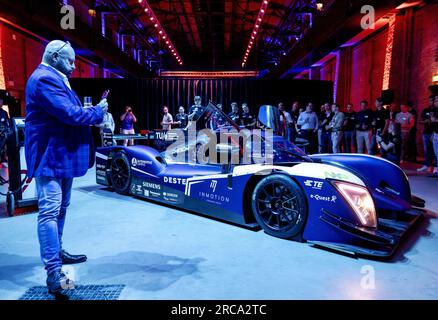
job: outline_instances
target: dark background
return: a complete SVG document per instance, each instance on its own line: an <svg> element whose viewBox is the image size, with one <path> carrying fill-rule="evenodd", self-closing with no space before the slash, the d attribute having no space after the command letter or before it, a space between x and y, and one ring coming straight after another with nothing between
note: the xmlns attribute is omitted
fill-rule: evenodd
<svg viewBox="0 0 438 320"><path fill-rule="evenodd" d="M284 102L287 110L290 110L292 103L298 100L303 107L307 102L314 102L315 111L319 111L319 106L325 102L333 102L333 83L328 81L294 80L230 79L174 79L170 78L162 79L82 79L70 79L72 87L82 100L84 96L91 96L94 104L98 103L102 94L105 89L111 89L108 97L109 109L116 123L116 133L120 125L120 117L126 105L131 105L138 120L136 127L136 133L140 129L150 129L159 128L162 117L162 106L167 105L173 117L177 112L180 105L185 107L186 113L193 102L194 95L201 95L203 105L207 104L210 99L215 103L222 103L223 109L226 113L230 112L230 103L236 101L240 107L243 102L247 102L252 113L257 115L259 106L266 104L276 105L280 102Z"/></svg>

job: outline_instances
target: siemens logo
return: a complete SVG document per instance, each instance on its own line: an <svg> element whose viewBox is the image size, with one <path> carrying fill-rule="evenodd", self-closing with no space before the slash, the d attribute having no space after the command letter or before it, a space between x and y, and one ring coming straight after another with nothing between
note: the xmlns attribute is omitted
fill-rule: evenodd
<svg viewBox="0 0 438 320"><path fill-rule="evenodd" d="M151 188L152 189L161 190L161 185L148 182L143 181L145 182L142 183L143 187Z"/></svg>
<svg viewBox="0 0 438 320"><path fill-rule="evenodd" d="M174 184L186 185L186 179L182 178L172 177L164 177L163 180L165 183Z"/></svg>

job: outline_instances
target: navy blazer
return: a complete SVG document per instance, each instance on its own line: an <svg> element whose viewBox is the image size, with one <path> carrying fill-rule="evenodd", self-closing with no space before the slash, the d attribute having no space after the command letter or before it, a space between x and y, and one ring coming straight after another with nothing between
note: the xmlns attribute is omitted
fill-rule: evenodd
<svg viewBox="0 0 438 320"><path fill-rule="evenodd" d="M83 176L92 165L92 139L90 125L98 124L103 121L104 110L100 107L83 108L79 97L64 83L63 78L57 71L50 67L40 64L27 81L26 88L25 151L28 177L44 177L69 178Z"/></svg>

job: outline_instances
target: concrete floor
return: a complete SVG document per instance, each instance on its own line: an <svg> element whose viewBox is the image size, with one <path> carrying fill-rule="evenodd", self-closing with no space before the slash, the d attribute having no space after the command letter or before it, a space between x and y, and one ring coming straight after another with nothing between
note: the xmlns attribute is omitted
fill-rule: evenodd
<svg viewBox="0 0 438 320"><path fill-rule="evenodd" d="M74 272L77 284L125 284L119 299L438 299L438 198L438 180L419 175L412 170L407 170L414 194L426 199L429 212L424 220L416 226L415 231L406 239L392 261L388 262L354 258L321 250L305 244L282 240L268 236L262 231L256 232L206 218L153 204L142 200L118 195L95 184L93 168L86 176L75 180L71 204L65 228L64 247L72 253L86 253L89 259L86 263L74 266L69 272ZM0 299L18 299L29 287L45 285L45 273L39 257L39 250L36 229L36 213L10 218L6 217L4 200L2 196L0 207Z"/></svg>

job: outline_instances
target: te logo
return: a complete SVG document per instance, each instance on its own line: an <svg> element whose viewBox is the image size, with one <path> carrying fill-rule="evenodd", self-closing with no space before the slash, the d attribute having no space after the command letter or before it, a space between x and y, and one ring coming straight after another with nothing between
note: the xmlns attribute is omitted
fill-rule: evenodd
<svg viewBox="0 0 438 320"><path fill-rule="evenodd" d="M321 190L323 186L323 182L310 180L306 180L305 179L304 184L307 186L312 188L313 189Z"/></svg>
<svg viewBox="0 0 438 320"><path fill-rule="evenodd" d="M375 10L373 6L369 5L363 5L361 9L361 14L365 14L364 15L361 20L361 28L365 30L368 29L375 29Z"/></svg>
<svg viewBox="0 0 438 320"><path fill-rule="evenodd" d="M61 19L60 24L61 28L65 30L71 29L75 29L75 10L73 6L69 5L62 5L60 13L64 15Z"/></svg>

